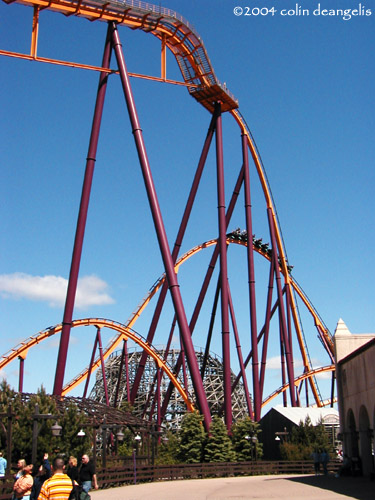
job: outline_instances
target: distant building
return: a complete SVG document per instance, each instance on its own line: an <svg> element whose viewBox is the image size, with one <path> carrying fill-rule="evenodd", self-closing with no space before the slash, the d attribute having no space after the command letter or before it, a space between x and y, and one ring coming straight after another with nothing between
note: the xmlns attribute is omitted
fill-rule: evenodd
<svg viewBox="0 0 375 500"><path fill-rule="evenodd" d="M334 335L335 347L336 373L340 421L340 431L343 444L343 451L355 461L359 462L359 466L362 470L364 475L374 474L374 436L375 414L375 334L351 334L344 322L340 318Z"/></svg>
<svg viewBox="0 0 375 500"><path fill-rule="evenodd" d="M281 458L280 453L280 445L290 434L293 428L298 426L302 420L303 424L308 416L312 425L315 426L322 422L331 437L332 445L335 446L337 435L339 428L339 416L338 411L334 408L309 408L275 406L259 421L262 432L261 439L263 446L263 457L267 460L277 460Z"/></svg>

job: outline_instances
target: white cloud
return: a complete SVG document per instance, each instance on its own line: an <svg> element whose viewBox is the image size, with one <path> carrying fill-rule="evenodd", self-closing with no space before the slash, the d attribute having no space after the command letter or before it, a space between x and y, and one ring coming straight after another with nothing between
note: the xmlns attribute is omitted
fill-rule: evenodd
<svg viewBox="0 0 375 500"><path fill-rule="evenodd" d="M3 298L12 299L27 299L35 301L47 302L52 307L60 307L64 305L65 301L68 280L60 276L34 276L23 273L12 273L14 274L0 275L0 293ZM79 279L78 283L75 306L82 309L94 305L105 305L113 303L114 301L107 291L108 287L107 283L96 276L92 275Z"/></svg>
<svg viewBox="0 0 375 500"><path fill-rule="evenodd" d="M332 371L327 371L323 372L316 374L316 378L322 380L331 380L332 378Z"/></svg>
<svg viewBox="0 0 375 500"><path fill-rule="evenodd" d="M275 356L268 359L267 360L267 369L276 369L280 370L281 362L281 356ZM294 359L294 367L297 368L301 368L303 365L302 360L298 359Z"/></svg>

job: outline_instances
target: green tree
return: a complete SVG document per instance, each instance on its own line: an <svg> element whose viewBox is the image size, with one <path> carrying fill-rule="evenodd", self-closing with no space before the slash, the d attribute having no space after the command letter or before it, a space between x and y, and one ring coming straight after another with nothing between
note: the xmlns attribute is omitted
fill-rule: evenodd
<svg viewBox="0 0 375 500"><path fill-rule="evenodd" d="M72 455L78 457L85 453L90 455L93 438L93 432L91 427L84 425L85 419L84 415L80 413L77 406L73 403L68 406L68 407L64 413L59 419L59 424L62 428L62 432L60 437L52 438L54 441L55 450L59 450L59 452L67 458ZM85 431L85 436L77 436L81 428ZM39 450L39 443L38 446L38 455L40 455ZM44 450L40 450L41 453Z"/></svg>
<svg viewBox="0 0 375 500"><path fill-rule="evenodd" d="M183 463L198 463L202 462L203 446L205 439L205 432L203 426L203 417L197 412L189 412L184 415L178 435L179 435L179 447L178 460Z"/></svg>
<svg viewBox="0 0 375 500"><path fill-rule="evenodd" d="M157 456L155 462L158 465L171 465L179 462L179 450L180 442L178 436L170 431L169 430L161 441L157 448Z"/></svg>
<svg viewBox="0 0 375 500"><path fill-rule="evenodd" d="M27 462L31 462L32 452L32 444L33 424L36 406L38 404L38 413L44 415L58 415L57 407L53 398L46 394L45 390L42 386L36 394L30 396L27 402L22 401L20 395L10 388L4 379L0 386L0 412L6 412L9 404L12 404L12 411L15 415L12 425L12 454L11 461L15 462L20 458L24 458ZM64 413L55 419L51 418L38 420L37 454L36 463L41 463L44 452L53 457L57 452L67 455L77 455L90 450L92 439L90 428L85 428L86 437L82 438L76 435L83 425L84 417L75 405L71 404ZM53 437L51 428L57 420L62 429L61 437ZM2 449L6 449L3 434L1 432L1 441Z"/></svg>
<svg viewBox="0 0 375 500"><path fill-rule="evenodd" d="M297 427L293 428L290 434L290 438L280 444L280 451L282 459L287 460L310 460L314 451L319 452L325 449L329 452L332 452L328 434L325 431L322 421L315 426L313 426L309 417L307 416L304 423L302 420Z"/></svg>
<svg viewBox="0 0 375 500"><path fill-rule="evenodd" d="M210 426L209 433L204 450L204 462L230 462L235 461L236 457L231 440L228 435L226 427L223 421L219 416L214 416Z"/></svg>
<svg viewBox="0 0 375 500"><path fill-rule="evenodd" d="M4 378L0 384L0 413L7 413L9 405L11 405L11 409L13 414L18 415L20 411L20 399L18 395L8 384ZM2 418L2 423L0 431L0 445L2 450L6 450L6 438L7 440L6 431L7 421L6 417ZM6 457L8 461L13 457ZM13 419L13 430L15 421Z"/></svg>
<svg viewBox="0 0 375 500"><path fill-rule="evenodd" d="M117 455L118 454L119 455L128 457L132 455L134 447L135 447L134 440L134 433L133 433L127 428L126 427L123 431L124 435L124 438L121 444L118 445Z"/></svg>
<svg viewBox="0 0 375 500"><path fill-rule="evenodd" d="M233 446L237 456L237 461L249 461L253 459L261 458L263 454L263 448L259 436L261 432L259 425L257 422L252 421L250 417L246 417L236 421L232 427L232 438Z"/></svg>

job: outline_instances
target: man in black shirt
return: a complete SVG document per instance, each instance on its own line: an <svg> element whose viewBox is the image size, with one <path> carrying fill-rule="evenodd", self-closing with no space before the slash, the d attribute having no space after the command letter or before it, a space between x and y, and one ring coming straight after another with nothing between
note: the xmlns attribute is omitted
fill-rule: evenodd
<svg viewBox="0 0 375 500"><path fill-rule="evenodd" d="M95 471L94 465L89 459L88 455L82 455L82 462L79 473L79 481L82 485L82 489L87 493L91 490L92 486L97 490L98 488L97 477Z"/></svg>

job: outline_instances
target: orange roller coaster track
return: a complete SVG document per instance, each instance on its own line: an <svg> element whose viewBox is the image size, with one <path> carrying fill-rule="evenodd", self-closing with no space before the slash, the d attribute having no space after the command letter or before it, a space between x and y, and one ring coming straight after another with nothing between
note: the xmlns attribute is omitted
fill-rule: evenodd
<svg viewBox="0 0 375 500"><path fill-rule="evenodd" d="M165 281L165 273L153 284L148 293L135 310L125 324L105 319L91 318L74 320L71 327L92 326L109 328L119 333L103 350L103 360L107 359L118 347L122 340L129 338L135 342L151 356L170 379L185 401L188 408L192 409L192 404L180 383L166 363L159 356L156 350L146 341L132 330L137 320ZM35 335L30 337L3 355L0 361L0 371L17 358L25 359L29 349L56 334L60 333L62 329L61 324L42 331ZM333 353L333 342L330 334L322 322L314 307L299 285L290 275L291 284L296 293L304 303L312 317L319 333ZM196 246L180 257L175 267L177 273L181 265L201 251L218 244L218 239L213 239ZM304 373L295 379L294 383L297 387L303 379L312 379L316 374L334 370L334 365L313 369L308 361L304 365ZM62 395L66 395L86 380L89 374L89 368L87 367L68 383L64 387ZM254 237L253 242L253 249L260 255L270 261L270 252L266 245L259 244ZM275 397L289 388L289 383L277 389L262 402L262 406L266 405ZM233 233L227 237L227 244L234 244L247 246L247 238L237 238ZM97 357L91 367L91 371L98 369L101 363L101 358ZM307 361L306 345L302 345L304 353L303 359ZM319 398L315 398L317 406L323 406L323 402Z"/></svg>
<svg viewBox="0 0 375 500"><path fill-rule="evenodd" d="M91 21L97 20L116 23L134 29L139 29L155 36L161 40L162 47L161 62L161 78L149 77L151 79L166 81L166 59L165 54L166 48L170 49L177 61L186 86L193 97L212 113L215 102L219 100L222 104L222 112L238 108L238 103L230 92L217 79L202 40L192 25L180 15L172 10L136 0L114 1L105 2L86 0L73 1L59 0L3 0L6 4L17 3L34 7L34 18L32 30L32 38L30 55L13 54L8 51L2 51L3 55L32 59L50 63L61 64L102 71L102 68L37 57L37 46L39 19L39 12L46 9L61 13L67 16L76 16L85 18ZM135 76L146 77L132 74Z"/></svg>
<svg viewBox="0 0 375 500"><path fill-rule="evenodd" d="M313 318L319 337L332 361L333 357L333 345L331 336L303 291L291 276L271 193L262 163L249 129L238 108L238 102L225 85L221 85L216 76L202 40L192 25L174 11L136 0L115 1L85 0L3 0L6 4L17 3L34 8L30 55L0 50L1 55L82 68L101 72L88 155L75 243L63 322L63 326L49 329L29 339L5 355L0 363L0 369L16 357L25 358L29 347L62 330L54 390L55 395L65 395L88 376L88 368L63 387L63 380L71 326L77 326L72 317L89 199L105 93L109 74L116 73L120 76L156 231L166 273L157 282L114 340L106 347L102 359L96 359L91 369L97 368L129 333L136 320L158 290L168 283L197 398L197 405L204 415L207 429L211 418L191 340L192 328L188 324L177 281L178 268L187 259L204 248L215 245L216 259L220 256L220 278L224 371L223 379L226 423L229 430L231 423L231 395L229 335L229 313L231 299L228 281L226 254L228 243L237 243L247 246L247 264L249 291L251 349L254 397L254 413L248 396L249 414L259 421L264 375L259 368L258 352L259 334L257 330L253 250L259 253L270 262L269 290L273 287L272 279L276 285L277 301L272 309L272 292L268 293L264 331L268 331L271 318L278 306L280 329L280 347L283 360L282 387L277 393L283 392L289 387L291 404L296 407L298 395L295 389L303 379L307 378L317 405L323 405L314 377L317 372L312 369L297 308L296 295L300 298ZM159 206L128 76L134 76L186 86L190 95L213 115L193 184L173 252L170 252ZM234 194L244 185L246 229L249 235L253 233L250 194L249 165L249 152L254 163L264 196L271 242L271 251L228 235L226 230L237 199L233 197L226 213L222 135L222 112L230 114L240 128L243 163ZM45 9L71 16L109 23L101 67L39 57L37 53L38 41L39 15ZM196 247L177 260L179 250L213 134L216 138L219 237ZM161 77L131 74L127 72L118 32L119 25L152 34L161 41ZM166 75L166 48L172 52L180 69L183 82L169 81ZM292 326L296 334L304 371L302 378L294 377L292 342ZM134 341L141 345L147 355L155 356L151 347L154 332L152 323L146 343L135 335ZM152 320L156 324L165 300L160 297ZM116 53L118 70L109 69L111 51ZM198 311L204 299L203 287L196 307ZM244 363L239 352L239 361L244 379ZM170 377L176 388L178 383L171 371ZM208 285L210 278L208 271L204 283ZM140 369L135 381L135 388L141 375ZM264 348L264 357L268 351Z"/></svg>

